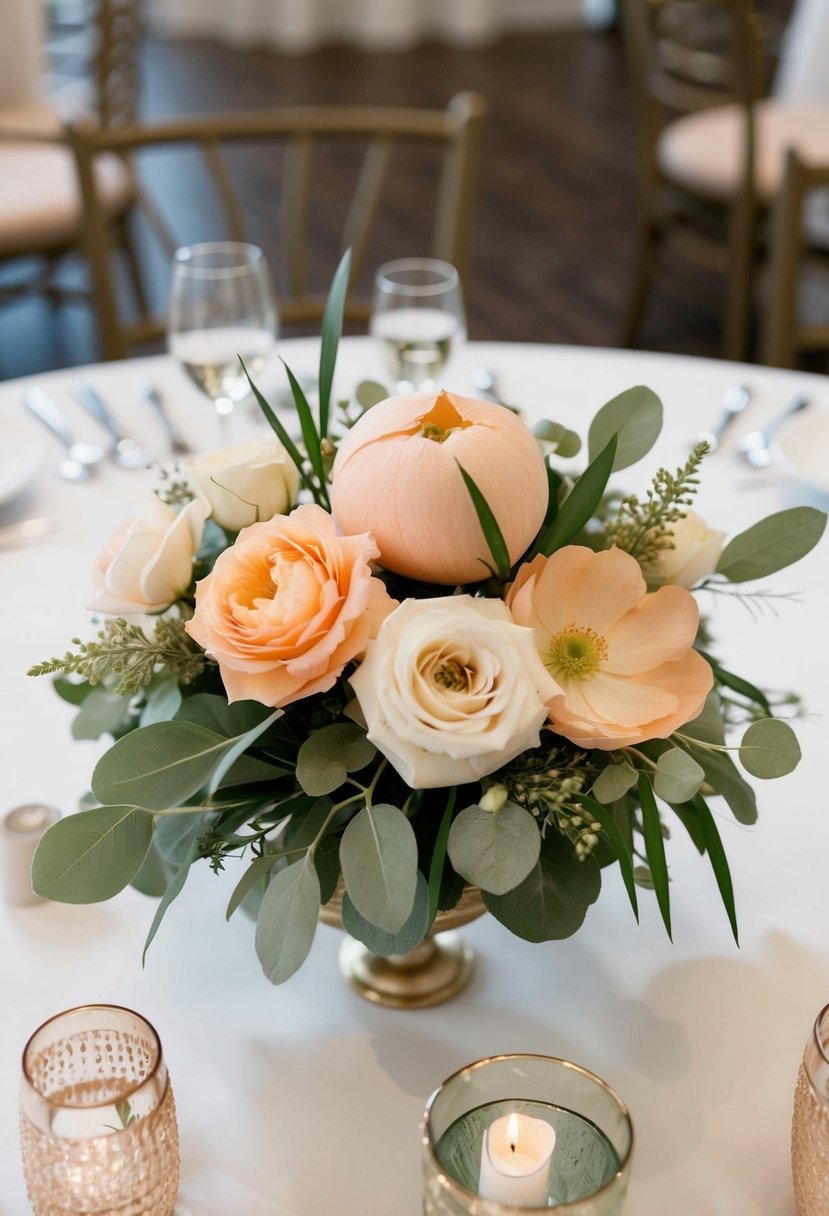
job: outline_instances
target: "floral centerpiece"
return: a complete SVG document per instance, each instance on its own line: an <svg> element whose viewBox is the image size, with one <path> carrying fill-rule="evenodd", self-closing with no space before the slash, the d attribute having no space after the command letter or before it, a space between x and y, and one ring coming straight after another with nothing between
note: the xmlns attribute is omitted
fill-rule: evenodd
<svg viewBox="0 0 829 1216"><path fill-rule="evenodd" d="M329 406L347 270L344 260L329 297L322 333L318 413L288 371L303 440L294 439L257 392L276 436L205 455L172 476L114 536L94 569L91 608L107 618L97 637L32 671L58 673L57 690L80 708L74 732L83 738L109 730L116 740L94 769L90 805L50 829L36 855L32 879L39 894L72 903L106 900L130 883L162 896L147 942L196 861L241 870L227 913L243 904L257 916L256 949L267 977L278 984L298 969L309 951L322 906L340 888L344 927L371 949L388 955L412 948L471 883L497 921L532 942L575 933L600 891L603 869L617 864L635 914L639 888L652 888L670 934L667 824L679 823L710 861L735 937L737 925L730 871L709 802L722 799L742 824L756 819L755 793L743 774L767 779L788 773L800 759L796 737L771 696L731 671L700 621L698 597L772 574L810 551L824 530L825 514L806 507L780 512L728 540L691 511L704 444L674 473L659 469L645 497L609 495L609 476L645 456L659 433L662 405L648 389L630 389L603 407L590 424L586 468L573 480L557 472L557 457L577 454L580 438L551 421L531 432L510 409L444 392L390 397L364 384L357 405Z"/></svg>

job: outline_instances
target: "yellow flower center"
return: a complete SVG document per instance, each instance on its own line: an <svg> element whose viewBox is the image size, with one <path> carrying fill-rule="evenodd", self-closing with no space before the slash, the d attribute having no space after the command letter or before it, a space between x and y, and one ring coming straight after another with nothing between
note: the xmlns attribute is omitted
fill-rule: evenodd
<svg viewBox="0 0 829 1216"><path fill-rule="evenodd" d="M468 687L469 681L469 670L452 658L444 662L434 671L433 678L436 683L449 690L459 691Z"/></svg>
<svg viewBox="0 0 829 1216"><path fill-rule="evenodd" d="M463 430L472 425L469 421L464 419L451 402L445 391L440 391L430 411L424 415L420 421L420 436L442 444L452 433Z"/></svg>
<svg viewBox="0 0 829 1216"><path fill-rule="evenodd" d="M568 677L574 679L583 679L595 673L608 657L608 647L606 639L590 627L579 626L572 622L552 638L545 664L556 678Z"/></svg>

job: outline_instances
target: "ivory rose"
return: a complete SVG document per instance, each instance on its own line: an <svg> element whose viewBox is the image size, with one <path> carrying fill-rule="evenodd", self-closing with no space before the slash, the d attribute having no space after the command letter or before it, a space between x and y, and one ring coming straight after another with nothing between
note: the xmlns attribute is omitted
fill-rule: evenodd
<svg viewBox="0 0 829 1216"><path fill-rule="evenodd" d="M533 629L537 651L561 690L549 700L549 715L553 729L581 747L609 750L663 737L698 715L714 680L710 666L692 647L698 626L698 607L688 591L672 585L649 594L638 563L632 556L616 548L596 553L585 547L571 545L548 557L538 556L520 569L506 599L516 621Z"/></svg>
<svg viewBox="0 0 829 1216"><path fill-rule="evenodd" d="M338 536L332 518L320 507L308 504L243 529L235 543L219 556L211 573L197 584L195 615L186 625L187 632L218 662L229 702L252 699L274 708L331 688L348 662L360 654L394 604L381 582L371 574L369 563L379 555L370 535Z"/></svg>
<svg viewBox="0 0 829 1216"><path fill-rule="evenodd" d="M370 531L378 543L382 565L393 571L426 582L449 585L481 581L492 561L477 515L458 466L462 466L481 490L500 527L512 562L516 561L533 540L544 518L548 500L548 483L544 462L535 439L514 414L500 406L443 392L408 394L387 399L366 412L342 441L332 470L332 508L341 528L347 533Z"/></svg>
<svg viewBox="0 0 829 1216"><path fill-rule="evenodd" d="M93 567L93 581L97 591L86 607L92 610L112 615L133 615L162 612L185 592L192 579L194 557L201 539L204 522L209 514L209 505L201 498L194 499L177 512L153 494L146 498L138 515L128 518L113 535Z"/></svg>
<svg viewBox="0 0 829 1216"><path fill-rule="evenodd" d="M236 532L251 524L269 519L275 514L288 512L294 502L298 487L298 471L277 437L255 439L238 443L192 458L183 470L192 487L211 504L213 519L225 529Z"/></svg>
<svg viewBox="0 0 829 1216"><path fill-rule="evenodd" d="M411 788L431 788L475 782L539 742L539 732L546 716L546 703L560 690L536 655L532 631L515 625L503 601L462 595L423 600L406 600L385 619L375 641L369 643L364 660L350 679L368 727L368 736Z"/></svg>
<svg viewBox="0 0 829 1216"><path fill-rule="evenodd" d="M649 583L655 585L670 584L690 589L715 570L722 551L726 533L711 528L694 510L688 510L686 514L671 525L672 548L660 550L656 557L644 567L644 574Z"/></svg>

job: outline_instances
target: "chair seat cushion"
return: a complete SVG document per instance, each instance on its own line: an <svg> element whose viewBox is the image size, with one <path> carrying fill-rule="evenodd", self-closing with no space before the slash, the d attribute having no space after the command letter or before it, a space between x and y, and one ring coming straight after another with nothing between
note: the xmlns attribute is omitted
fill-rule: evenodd
<svg viewBox="0 0 829 1216"><path fill-rule="evenodd" d="M694 113L675 120L662 131L657 150L659 168L668 179L698 195L719 201L726 201L735 193L740 179L745 133L743 109L736 105L728 105ZM770 203L782 184L786 150L792 146L806 163L829 164L829 104L800 104L766 100L755 106L755 180L758 198Z"/></svg>
<svg viewBox="0 0 829 1216"><path fill-rule="evenodd" d="M81 241L81 197L73 153L67 147L53 144L0 139L0 251L2 257L57 252ZM112 218L123 214L135 199L135 176L119 158L108 155L100 157L96 167L98 183L108 213Z"/></svg>

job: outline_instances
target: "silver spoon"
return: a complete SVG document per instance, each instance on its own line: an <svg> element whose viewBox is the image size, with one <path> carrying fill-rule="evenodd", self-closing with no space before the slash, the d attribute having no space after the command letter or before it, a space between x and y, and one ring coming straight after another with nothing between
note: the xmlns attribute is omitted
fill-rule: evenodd
<svg viewBox="0 0 829 1216"><path fill-rule="evenodd" d="M807 407L810 402L806 397L798 396L761 431L750 432L741 439L738 445L738 455L754 468L763 469L769 467L774 461L773 440L776 432L787 419Z"/></svg>
<svg viewBox="0 0 829 1216"><path fill-rule="evenodd" d="M722 411L716 424L712 430L702 432L696 437L695 445L704 442L708 444L710 452L716 451L722 437L726 430L746 407L751 399L751 391L746 385L734 385L729 388L724 395Z"/></svg>
<svg viewBox="0 0 829 1216"><path fill-rule="evenodd" d="M520 412L517 407L509 404L502 397L495 374L490 369L483 367L474 368L471 377L471 381L474 388L496 403L516 414Z"/></svg>
<svg viewBox="0 0 829 1216"><path fill-rule="evenodd" d="M28 387L21 394L21 401L25 408L57 437L67 450L67 457L57 465L57 472L63 479L71 481L86 481L105 454L98 445L76 442L67 419L55 402L39 387Z"/></svg>
<svg viewBox="0 0 829 1216"><path fill-rule="evenodd" d="M156 460L156 454L152 450L141 447L135 440L125 435L119 424L107 406L92 385L80 379L71 385L70 391L75 399L106 429L110 436L111 444L108 455L124 470L136 470L145 468Z"/></svg>
<svg viewBox="0 0 829 1216"><path fill-rule="evenodd" d="M166 413L160 393L157 387L150 380L138 380L133 387L137 396L152 407L167 434L171 452L176 455L187 455L192 453L193 449L181 436Z"/></svg>

